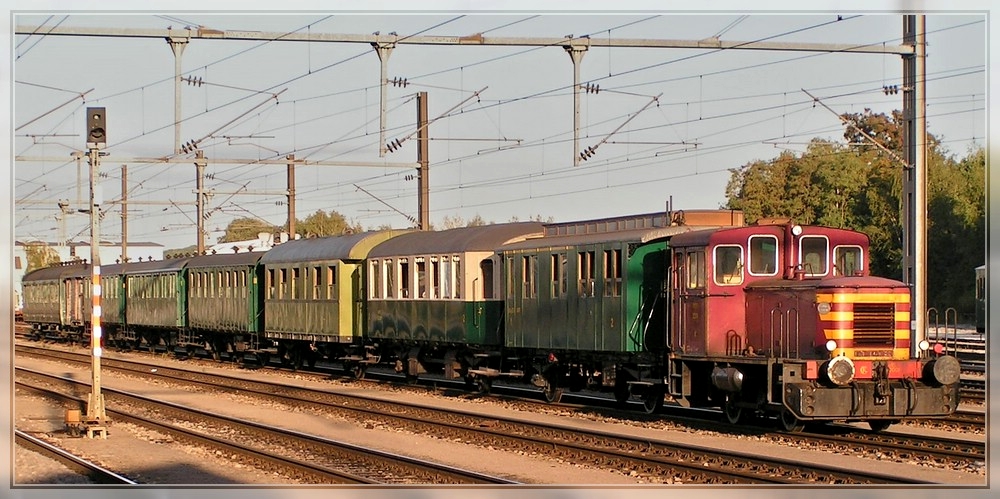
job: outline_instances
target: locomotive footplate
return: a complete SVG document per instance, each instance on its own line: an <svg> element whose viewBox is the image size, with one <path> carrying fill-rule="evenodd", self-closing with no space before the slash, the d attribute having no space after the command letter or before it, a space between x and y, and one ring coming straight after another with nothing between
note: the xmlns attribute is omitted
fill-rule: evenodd
<svg viewBox="0 0 1000 499"><path fill-rule="evenodd" d="M831 387L812 381L784 384L783 405L801 420L820 419L888 419L908 417L941 417L953 413L959 402L958 385L930 386L919 381L905 380L857 381L842 387Z"/></svg>

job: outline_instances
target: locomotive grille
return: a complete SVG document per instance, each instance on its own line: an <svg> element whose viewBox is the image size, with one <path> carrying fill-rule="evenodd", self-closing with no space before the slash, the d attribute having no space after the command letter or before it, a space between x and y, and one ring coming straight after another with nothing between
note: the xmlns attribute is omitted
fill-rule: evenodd
<svg viewBox="0 0 1000 499"><path fill-rule="evenodd" d="M894 303L854 303L854 346L859 347L892 347L894 343L895 323L895 316Z"/></svg>

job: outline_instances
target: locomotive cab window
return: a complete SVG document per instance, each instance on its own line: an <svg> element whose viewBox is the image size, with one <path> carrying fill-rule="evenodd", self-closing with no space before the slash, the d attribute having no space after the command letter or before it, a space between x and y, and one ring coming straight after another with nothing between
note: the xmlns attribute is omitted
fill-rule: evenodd
<svg viewBox="0 0 1000 499"><path fill-rule="evenodd" d="M706 278L705 255L704 249L703 250L690 251L686 254L687 260L686 264L687 270L687 289L703 289L705 286Z"/></svg>
<svg viewBox="0 0 1000 499"><path fill-rule="evenodd" d="M806 276L823 276L828 274L828 254L829 240L824 236L802 236L799 243L800 259L799 263Z"/></svg>
<svg viewBox="0 0 1000 499"><path fill-rule="evenodd" d="M837 246L834 250L834 274L838 276L850 276L863 271L862 258L862 248L859 246Z"/></svg>
<svg viewBox="0 0 1000 499"><path fill-rule="evenodd" d="M717 246L714 250L714 279L716 284L721 285L738 285L743 283L743 248L737 245L727 245L725 246Z"/></svg>
<svg viewBox="0 0 1000 499"><path fill-rule="evenodd" d="M757 276L772 276L777 274L778 268L778 254L777 250L778 244L777 237L772 235L758 235L749 237L749 257L750 265L749 269L750 275Z"/></svg>

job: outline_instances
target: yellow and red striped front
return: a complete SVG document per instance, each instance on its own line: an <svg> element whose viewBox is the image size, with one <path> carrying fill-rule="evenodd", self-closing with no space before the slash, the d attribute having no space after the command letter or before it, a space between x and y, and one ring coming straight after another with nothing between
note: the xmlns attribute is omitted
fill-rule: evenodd
<svg viewBox="0 0 1000 499"><path fill-rule="evenodd" d="M854 360L904 360L910 358L910 295L908 289L902 288L895 290L869 290L853 288L838 288L829 293L817 293L816 298L818 304L829 303L829 312L819 314L819 327L826 339L836 341L837 347L830 355L843 355Z"/></svg>

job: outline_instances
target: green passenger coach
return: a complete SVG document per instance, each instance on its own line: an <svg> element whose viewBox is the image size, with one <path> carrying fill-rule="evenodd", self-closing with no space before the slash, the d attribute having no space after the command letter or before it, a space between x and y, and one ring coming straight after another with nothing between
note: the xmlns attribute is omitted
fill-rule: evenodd
<svg viewBox="0 0 1000 499"><path fill-rule="evenodd" d="M261 350L262 355L278 354L284 360L289 360L299 366L303 360L313 362L319 354L334 358L343 356L352 344L359 342L364 330L363 300L364 294L363 263L372 247L407 231L387 230L329 237L302 239L286 242L271 249L259 260L264 269L264 283L261 289L264 295L265 337L270 340L271 346Z"/></svg>
<svg viewBox="0 0 1000 499"><path fill-rule="evenodd" d="M123 270L125 293L125 304L126 328L123 332L123 338L134 342L136 348L145 339L147 348L152 349L160 345L168 347L175 345L177 336L188 327L187 320L187 297L186 268L188 257L155 261L128 263Z"/></svg>
<svg viewBox="0 0 1000 499"><path fill-rule="evenodd" d="M181 335L180 345L188 347L203 347L218 359L220 352L242 352L258 346L263 325L263 301L258 284L263 278L263 270L259 262L264 253L258 252L198 256L190 259L187 264L188 282L188 317L189 329Z"/></svg>
<svg viewBox="0 0 1000 499"><path fill-rule="evenodd" d="M527 222L458 228L442 231L424 231L401 235L373 248L367 261L368 285L368 337L397 359L396 368L412 378L424 372L437 371L443 363L447 377L458 377L468 366L476 364L475 355L488 355L481 348L498 349L503 343L502 263L494 250L501 245L541 234L541 223Z"/></svg>

